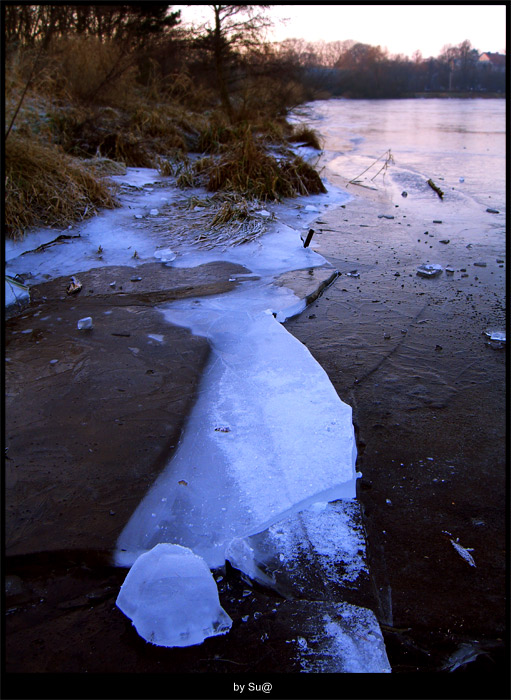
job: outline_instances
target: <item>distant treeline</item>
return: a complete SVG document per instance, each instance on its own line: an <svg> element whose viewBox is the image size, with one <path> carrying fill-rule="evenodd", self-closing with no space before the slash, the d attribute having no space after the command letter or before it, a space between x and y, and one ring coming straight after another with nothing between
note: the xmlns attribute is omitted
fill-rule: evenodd
<svg viewBox="0 0 511 700"><path fill-rule="evenodd" d="M278 47L279 53L288 56L290 63L299 66L300 82L305 86L311 97L323 91L325 95L356 98L396 98L426 93L504 93L506 89L505 66L498 66L479 60L481 54L466 40L456 46L446 46L438 57L425 58L417 51L411 59L402 55L390 55L380 47L351 41L323 43L310 43L293 39L281 43Z"/></svg>

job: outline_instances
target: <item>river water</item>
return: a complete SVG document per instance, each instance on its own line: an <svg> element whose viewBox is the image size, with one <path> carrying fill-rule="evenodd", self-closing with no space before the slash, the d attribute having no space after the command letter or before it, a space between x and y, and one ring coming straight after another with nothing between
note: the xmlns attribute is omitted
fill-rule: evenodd
<svg viewBox="0 0 511 700"><path fill-rule="evenodd" d="M476 634L478 620L470 627L474 610L483 610L490 629L496 629L493 611L499 608L493 587L503 567L500 556L501 506L494 505L504 488L495 476L501 455L492 446L500 443L501 405L500 398L502 356L486 348L480 334L494 313L490 292L504 275L502 265L487 251L504 247L504 101L334 101L313 103L309 117L325 139L324 167L327 178L336 185L358 176L390 148L394 162L372 180L385 159L363 176L364 184L386 194L396 216L393 221L375 219L364 229L355 215L346 226L350 209L334 210L318 196L312 203L322 219L335 221L343 235L332 242L336 252L331 257L325 233L313 238L319 252L349 265L315 308L288 325L292 333L306 344L326 370L339 396L354 405L358 425L367 444L361 470L372 490L363 490L378 588L384 591L390 603L378 617L390 626L407 628L419 621L428 631L446 617L448 625L461 619L457 600L467 621L466 634ZM134 242L141 263L154 258L156 240L134 228L133 217L150 215L164 193L151 187L126 209L95 220L80 229L85 235L73 243L81 267L71 267L69 248L64 262L46 261L45 274L71 274L96 264L99 244L113 256L108 264L133 265ZM262 275L315 265L313 252L298 245L270 248L274 239L266 235L267 255L244 246L243 257L251 272ZM483 253L488 266L465 278L459 272L433 280L416 279L414 267L424 252L444 263L475 264ZM447 529L473 552L479 578L472 585L478 605L466 591L459 591L459 557L441 528ZM422 234L423 222L409 228L401 217L411 214L443 220L452 242L446 247ZM20 255L9 259L12 272L36 269L35 253ZM235 434L222 414L212 430L216 439L229 439ZM302 227L306 222L304 208L276 213ZM485 510L483 525L474 526L462 510L464 502L469 515ZM447 193L442 202L426 184L430 177ZM181 250L174 267L192 264L193 255ZM436 410L441 411L442 423L456 429L435 433ZM448 591L438 590L439 572L451 576ZM360 278L344 274L354 266L363 272ZM484 421L479 422L478 405L486 406ZM222 360L234 366L233 357L224 352ZM153 182L146 173L140 173L143 185ZM348 191L355 195L365 190L350 185ZM390 582L380 573L388 565ZM189 479L179 481L179 488L189 487ZM488 206L501 212L497 215L486 213ZM477 435L477 445L471 447L470 436ZM260 391L271 399L277 391ZM485 480L474 480L484 468ZM158 234L158 244L171 244ZM475 241L473 255L465 247ZM405 522L407 513L413 513L413 522ZM402 574L408 559L407 580ZM203 251L199 262L209 261ZM396 478L395 463L402 470ZM487 541L499 544L488 549Z"/></svg>

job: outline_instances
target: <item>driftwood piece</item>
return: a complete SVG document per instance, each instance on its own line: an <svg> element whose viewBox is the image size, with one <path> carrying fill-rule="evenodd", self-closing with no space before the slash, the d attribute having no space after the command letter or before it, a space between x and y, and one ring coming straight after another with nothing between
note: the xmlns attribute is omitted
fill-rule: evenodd
<svg viewBox="0 0 511 700"><path fill-rule="evenodd" d="M437 193L441 200L444 196L444 192L431 180L433 179L428 179L427 184Z"/></svg>
<svg viewBox="0 0 511 700"><path fill-rule="evenodd" d="M81 234L73 235L62 234L53 240L46 243L40 244L37 248L30 250L25 251L20 254L24 255L32 253L40 252L53 245L61 243L66 240L71 239L80 238Z"/></svg>

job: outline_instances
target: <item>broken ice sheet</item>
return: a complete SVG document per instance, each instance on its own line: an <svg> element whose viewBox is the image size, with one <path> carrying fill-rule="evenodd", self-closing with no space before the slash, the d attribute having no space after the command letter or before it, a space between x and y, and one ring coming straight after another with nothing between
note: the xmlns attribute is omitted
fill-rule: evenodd
<svg viewBox="0 0 511 700"><path fill-rule="evenodd" d="M216 583L206 563L190 550L177 545L161 543L138 558L130 570L120 590L116 604L123 613L131 619L139 635L152 644L168 647L181 647L200 644L208 637L227 633L233 622L220 605Z"/></svg>
<svg viewBox="0 0 511 700"><path fill-rule="evenodd" d="M232 565L254 580L273 588L286 597L318 599L331 595L333 585L342 589L360 585L360 576L369 574L365 559L365 541L359 502L355 500L339 500L331 503L317 503L274 524L266 530L250 537L234 539L227 548L226 557Z"/></svg>
<svg viewBox="0 0 511 700"><path fill-rule="evenodd" d="M375 615L368 609L346 603L334 603L323 601L313 601L296 600L283 602L279 609L279 616L286 617L287 629L293 629L296 635L288 641L294 646L295 656L302 672L313 673L390 673L391 669L387 656L381 631Z"/></svg>
<svg viewBox="0 0 511 700"><path fill-rule="evenodd" d="M224 565L226 548L232 539L246 537L266 529L275 522L316 502L356 497L356 451L351 408L340 400L327 375L305 347L276 321L268 307L281 311L296 304L296 297L286 288L247 286L224 295L201 298L200 305L186 299L165 306L166 320L191 328L194 333L208 337L212 346L211 358L203 376L196 401L176 453L132 516L117 542L116 563L128 566L142 552L161 542L172 542L188 547L203 557L211 568ZM229 432L218 431L219 426L229 426Z"/></svg>

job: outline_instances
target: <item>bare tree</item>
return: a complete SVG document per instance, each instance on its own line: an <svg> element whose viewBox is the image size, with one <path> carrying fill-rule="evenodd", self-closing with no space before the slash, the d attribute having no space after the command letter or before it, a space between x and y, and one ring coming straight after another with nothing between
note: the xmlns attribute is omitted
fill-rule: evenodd
<svg viewBox="0 0 511 700"><path fill-rule="evenodd" d="M228 86L228 74L234 57L238 54L261 45L261 32L271 24L264 13L269 5L209 5L213 12L213 23L203 28L204 34L199 40L200 44L213 55L218 92L223 109L231 122L234 120L234 110Z"/></svg>

